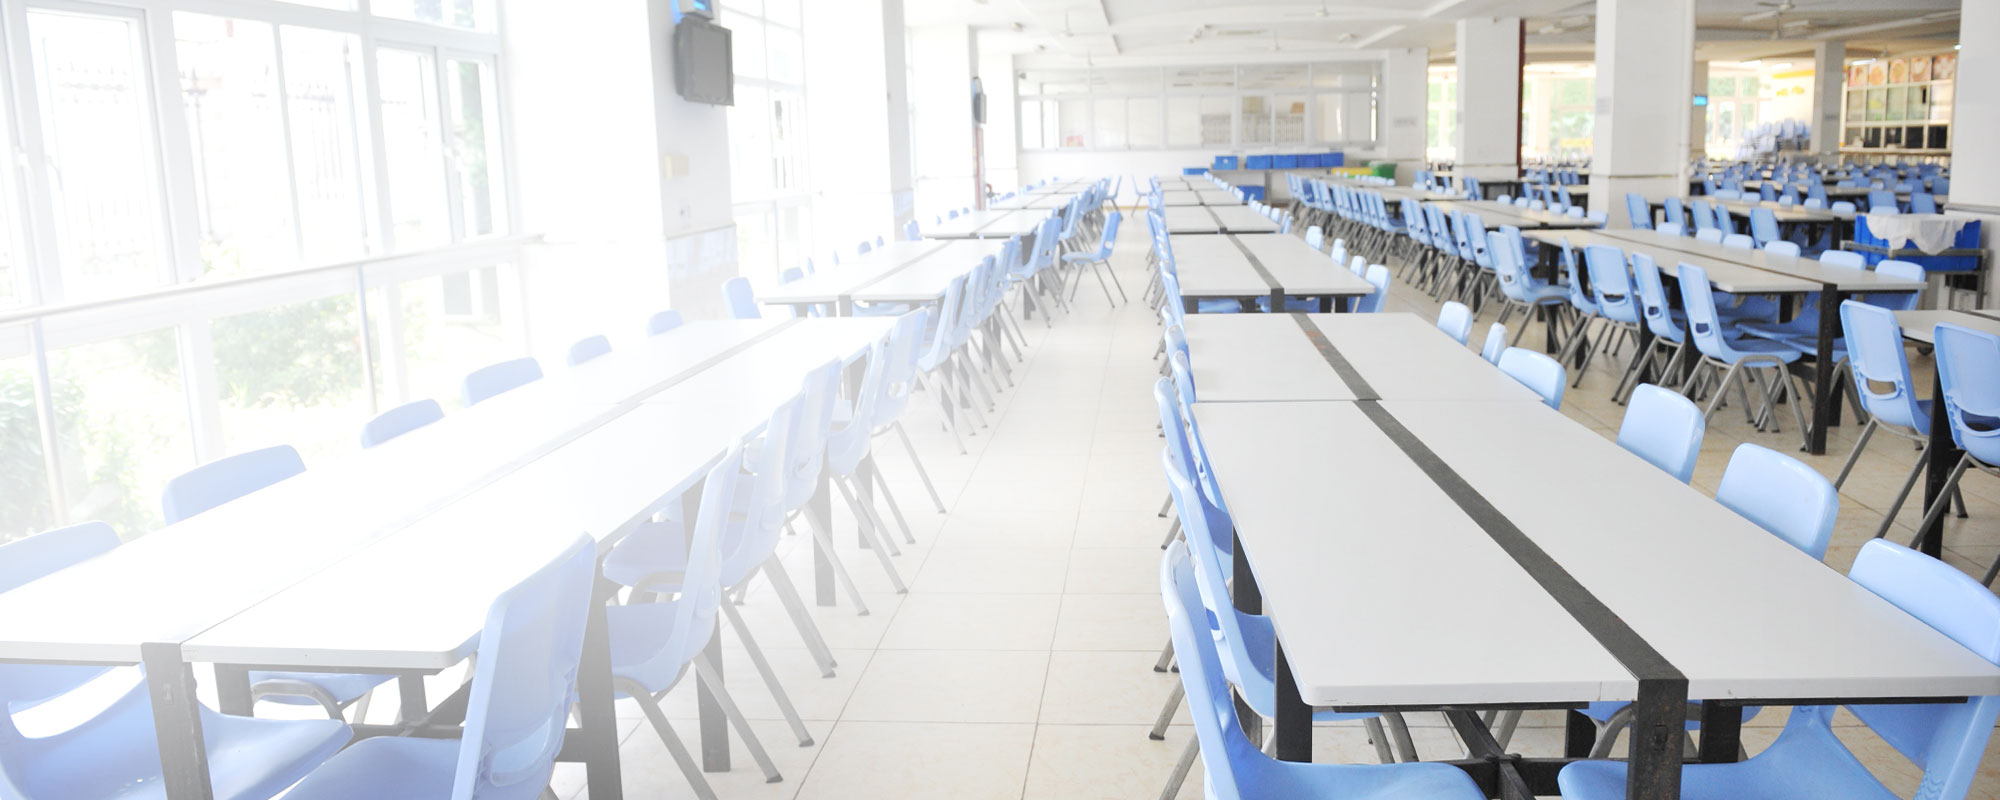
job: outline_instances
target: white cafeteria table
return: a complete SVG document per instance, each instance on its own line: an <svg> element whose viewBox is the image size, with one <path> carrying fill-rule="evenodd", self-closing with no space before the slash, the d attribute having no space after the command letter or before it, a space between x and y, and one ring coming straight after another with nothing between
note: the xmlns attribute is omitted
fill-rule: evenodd
<svg viewBox="0 0 2000 800"><path fill-rule="evenodd" d="M1373 294L1374 286L1298 238L1280 233L1181 237L1172 241L1177 279L1186 310L1192 313L1201 299L1234 299L1248 303L1259 297L1269 299L1273 311L1282 311L1284 297L1301 297L1319 301L1318 311L1333 311L1337 306L1336 300Z"/></svg>

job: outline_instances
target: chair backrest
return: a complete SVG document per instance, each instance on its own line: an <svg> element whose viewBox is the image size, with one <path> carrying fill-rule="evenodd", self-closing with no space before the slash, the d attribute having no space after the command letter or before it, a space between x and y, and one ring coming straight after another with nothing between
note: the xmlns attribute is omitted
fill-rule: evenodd
<svg viewBox="0 0 2000 800"><path fill-rule="evenodd" d="M1830 206L1829 210L1837 214L1844 213L1849 214L1856 213L1857 209L1854 203L1846 201L1836 201Z"/></svg>
<svg viewBox="0 0 2000 800"><path fill-rule="evenodd" d="M802 268L794 267L782 270L779 280L780 285L791 283L802 279L806 276Z"/></svg>
<svg viewBox="0 0 2000 800"><path fill-rule="evenodd" d="M1991 421L2000 417L2000 337L1949 323L1938 323L1934 333L1936 361L1944 397L1937 400L1945 403L1954 440L1963 450L1987 464L2000 463L2000 430Z"/></svg>
<svg viewBox="0 0 2000 800"><path fill-rule="evenodd" d="M799 425L804 396L803 392L781 403L774 411L760 437L760 446L753 451L746 449L741 465L739 483L748 481L747 491L739 491L739 497L748 497L734 508L743 515L740 521L733 516L724 523L725 530L720 541L721 557L717 580L726 588L740 585L751 577L775 551L789 511L787 507L789 472L787 468L792 431Z"/></svg>
<svg viewBox="0 0 2000 800"><path fill-rule="evenodd" d="M818 486L818 480L825 463L827 441L840 388L842 365L840 359L834 359L808 372L803 380L803 398L796 427L789 433L788 464L787 511L802 508L811 498Z"/></svg>
<svg viewBox="0 0 2000 800"><path fill-rule="evenodd" d="M1539 394L1550 408L1559 409L1566 385L1566 379L1563 365L1550 356L1534 351L1516 347L1510 347L1503 351L1497 365L1499 369Z"/></svg>
<svg viewBox="0 0 2000 800"><path fill-rule="evenodd" d="M1934 196L1928 193L1919 191L1912 194L1910 201L1910 213L1927 214L1935 214L1939 212Z"/></svg>
<svg viewBox="0 0 2000 800"><path fill-rule="evenodd" d="M886 340L878 340L870 347L862 379L847 418L851 421L837 430L830 432L827 439L828 465L835 475L849 476L869 451L873 430L872 422L877 412L876 407L884 390L883 382L889 370Z"/></svg>
<svg viewBox="0 0 2000 800"><path fill-rule="evenodd" d="M360 437L361 446L365 448L373 447L440 420L444 415L441 405L434 400L426 398L401 405L384 412L364 424Z"/></svg>
<svg viewBox="0 0 2000 800"><path fill-rule="evenodd" d="M1680 223L1670 222L1665 222L1657 226L1656 233L1663 237L1681 237L1685 235L1685 231L1683 227Z"/></svg>
<svg viewBox="0 0 2000 800"><path fill-rule="evenodd" d="M1781 237L1774 210L1760 206L1752 208L1749 215L1751 235L1760 245L1766 245L1778 241Z"/></svg>
<svg viewBox="0 0 2000 800"><path fill-rule="evenodd" d="M1707 200L1696 199L1691 202L1691 210L1694 223L1698 231L1704 231L1716 228L1715 216L1713 208Z"/></svg>
<svg viewBox="0 0 2000 800"><path fill-rule="evenodd" d="M1721 244L1725 234L1718 228L1710 227L1697 230L1694 238L1700 241L1716 244Z"/></svg>
<svg viewBox="0 0 2000 800"><path fill-rule="evenodd" d="M1850 579L1989 661L2000 664L2000 599L1991 590L1947 563L1881 538L1864 543L1849 573ZM2000 697L1984 696L1963 703L1848 706L1849 710L1881 738L1925 770L1917 796L1943 798L1967 796L2000 712Z"/></svg>
<svg viewBox="0 0 2000 800"><path fill-rule="evenodd" d="M1900 212L1896 192L1884 189L1876 189L1868 192L1867 196L1870 213L1894 214Z"/></svg>
<svg viewBox="0 0 2000 800"><path fill-rule="evenodd" d="M1755 242L1753 238L1746 234L1731 233L1724 236L1721 243L1725 247L1747 250L1755 250Z"/></svg>
<svg viewBox="0 0 2000 800"><path fill-rule="evenodd" d="M121 542L109 524L92 521L48 531L0 545L0 593L6 592L115 549ZM13 731L9 711L17 712L60 696L96 678L108 669L104 667L36 664L0 664L0 742L5 742Z"/></svg>
<svg viewBox="0 0 2000 800"><path fill-rule="evenodd" d="M1635 288L1646 324L1653 334L1676 344L1683 340L1684 332L1670 314L1670 305L1657 264L1649 254L1640 251L1632 256L1631 263Z"/></svg>
<svg viewBox="0 0 2000 800"><path fill-rule="evenodd" d="M1324 243L1324 236L1323 229L1318 225L1312 225L1307 228L1304 238L1306 244L1317 251L1323 249Z"/></svg>
<svg viewBox="0 0 2000 800"><path fill-rule="evenodd" d="M1384 265L1376 264L1367 267L1365 278L1374 288L1374 292L1362 298L1357 298L1355 310L1364 313L1374 313L1382 311L1386 302L1390 279L1388 268Z"/></svg>
<svg viewBox="0 0 2000 800"><path fill-rule="evenodd" d="M677 310L670 309L656 312L647 319L646 332L648 336L656 336L675 329L681 326L683 322L682 314Z"/></svg>
<svg viewBox="0 0 2000 800"><path fill-rule="evenodd" d="M863 240L858 243L856 250L858 255L866 255L872 251L872 245L868 240Z"/></svg>
<svg viewBox="0 0 2000 800"><path fill-rule="evenodd" d="M762 316L760 307L756 300L753 288L746 277L736 276L725 281L721 289L726 309L732 319L758 319ZM864 241L862 253L866 253L866 245Z"/></svg>
<svg viewBox="0 0 2000 800"><path fill-rule="evenodd" d="M1639 229L1648 229L1653 228L1651 206L1640 193L1626 193L1626 209L1631 227Z"/></svg>
<svg viewBox="0 0 2000 800"><path fill-rule="evenodd" d="M1663 201L1665 222L1673 224L1684 230L1686 226L1686 220L1681 199L1675 196L1669 196Z"/></svg>
<svg viewBox="0 0 2000 800"><path fill-rule="evenodd" d="M564 739L570 712L577 700L576 684L596 570L595 540L581 534L549 563L495 599L487 612L477 651L452 794L453 800L534 800L545 791Z"/></svg>
<svg viewBox="0 0 2000 800"><path fill-rule="evenodd" d="M920 224L917 220L913 219L905 224L904 231L905 239L912 242L921 240L921 233Z"/></svg>
<svg viewBox="0 0 2000 800"><path fill-rule="evenodd" d="M667 613L671 619L670 638L660 644L652 655L651 661L661 664L669 674L689 662L710 640L716 627L721 595L720 572L721 542L724 525L732 511L742 468L743 446L736 444L730 446L718 463L709 470L705 479L696 516L688 535L687 557L682 572L680 593Z"/></svg>
<svg viewBox="0 0 2000 800"><path fill-rule="evenodd" d="M1743 443L1734 451L1718 486L1717 501L1816 559L1824 559L1839 509L1838 493L1829 481L1816 470L1791 457L1753 443Z"/></svg>
<svg viewBox="0 0 2000 800"><path fill-rule="evenodd" d="M1763 246L1763 251L1771 254L1796 258L1801 255L1801 248L1797 243L1788 241L1771 241Z"/></svg>
<svg viewBox="0 0 2000 800"><path fill-rule="evenodd" d="M572 344L567 354L567 364L573 367L611 352L611 344L606 336L600 334L586 337Z"/></svg>
<svg viewBox="0 0 2000 800"><path fill-rule="evenodd" d="M1876 265L1875 272L1879 275L1921 283L1927 279L1924 267L1913 262L1898 260L1885 260ZM1871 293L1864 299L1869 304L1900 311L1915 310L1921 298L1922 291L1914 292L1897 292Z"/></svg>
<svg viewBox="0 0 2000 800"><path fill-rule="evenodd" d="M466 375L461 384L461 402L466 407L470 407L500 394L541 379L543 374L538 362L533 357L524 357L500 362L480 368Z"/></svg>
<svg viewBox="0 0 2000 800"><path fill-rule="evenodd" d="M888 372L884 377L884 390L876 407L876 414L872 424L877 429L897 421L908 407L916 384L917 361L924 344L923 334L930 312L928 308L919 308L899 316L887 335L888 351Z"/></svg>
<svg viewBox="0 0 2000 800"><path fill-rule="evenodd" d="M1706 427L1702 411L1683 395L1652 384L1640 384L1632 391L1617 437L1617 444L1685 483L1691 480Z"/></svg>
<svg viewBox="0 0 2000 800"><path fill-rule="evenodd" d="M1473 321L1473 316L1470 308L1456 301L1447 301L1440 310L1436 323L1437 327L1462 345L1468 342Z"/></svg>
<svg viewBox="0 0 2000 800"><path fill-rule="evenodd" d="M183 473L167 482L162 501L164 521L171 525L304 472L305 466L297 451L289 445L279 445L221 458Z"/></svg>
<svg viewBox="0 0 2000 800"><path fill-rule="evenodd" d="M1242 800L1234 762L1263 756L1241 731L1232 697L1207 620L1209 616L1202 602L1186 544L1176 541L1170 545L1161 565L1161 589L1166 608L1172 642L1180 664L1180 679L1184 687L1205 772L1204 784L1216 792L1216 800Z"/></svg>
<svg viewBox="0 0 2000 800"><path fill-rule="evenodd" d="M1640 312L1633 296L1632 283L1624 252L1619 247L1604 245L1588 245L1584 251L1590 286L1599 313L1610 319L1634 324L1640 321Z"/></svg>
<svg viewBox="0 0 2000 800"><path fill-rule="evenodd" d="M1507 331L1503 323L1495 322L1490 325L1482 346L1481 355L1490 363L1497 364L1501 354L1507 346Z"/></svg>

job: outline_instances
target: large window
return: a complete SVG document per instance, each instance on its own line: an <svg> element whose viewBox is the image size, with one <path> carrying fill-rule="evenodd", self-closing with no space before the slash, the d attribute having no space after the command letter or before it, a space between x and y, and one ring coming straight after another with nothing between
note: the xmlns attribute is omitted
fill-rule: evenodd
<svg viewBox="0 0 2000 800"><path fill-rule="evenodd" d="M1521 143L1522 156L1527 160L1572 163L1589 158L1593 149L1595 112L1595 66L1588 63L1530 64L1523 72L1523 139Z"/></svg>
<svg viewBox="0 0 2000 800"><path fill-rule="evenodd" d="M1020 142L1022 150L1128 150L1209 148L1300 149L1311 147L1372 147L1376 137L1377 64L1373 62L1169 68L1028 69L1018 75Z"/></svg>
<svg viewBox="0 0 2000 800"><path fill-rule="evenodd" d="M449 396L449 380L486 360L519 352L524 342L510 228L500 97L500 49L494 0L370 0L365 13L355 0L0 0L0 78L0 151L10 154L0 189L0 540L67 522L103 518L131 537L158 525L160 487L169 476L222 455L281 442L296 445L311 463L355 447L352 431L374 411L420 396ZM200 285L253 275L260 279L206 292Z"/></svg>
<svg viewBox="0 0 2000 800"><path fill-rule="evenodd" d="M729 0L724 3L724 19L734 34L735 105L727 109L731 155L732 198L737 231L739 272L761 287L775 283L786 269L803 268L812 236L806 166L805 76L799 0Z"/></svg>
<svg viewBox="0 0 2000 800"><path fill-rule="evenodd" d="M1426 159L1433 162L1448 162L1456 159L1457 112L1458 88L1456 66L1430 67L1428 74Z"/></svg>

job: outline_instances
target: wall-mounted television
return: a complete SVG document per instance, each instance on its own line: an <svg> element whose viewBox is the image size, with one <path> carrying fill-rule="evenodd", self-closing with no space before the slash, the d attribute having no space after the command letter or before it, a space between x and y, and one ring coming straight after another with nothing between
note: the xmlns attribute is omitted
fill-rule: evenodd
<svg viewBox="0 0 2000 800"><path fill-rule="evenodd" d="M734 104L732 32L702 17L690 14L682 18L674 29L674 58L676 90L682 98L691 102L729 106Z"/></svg>

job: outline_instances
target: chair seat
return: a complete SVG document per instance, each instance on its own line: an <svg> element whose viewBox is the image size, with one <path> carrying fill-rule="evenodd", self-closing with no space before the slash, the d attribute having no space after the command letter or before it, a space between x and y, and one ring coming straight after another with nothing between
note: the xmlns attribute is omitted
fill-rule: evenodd
<svg viewBox="0 0 2000 800"><path fill-rule="evenodd" d="M1087 263L1108 260L1109 254L1098 251L1091 251L1067 254L1062 257L1063 263Z"/></svg>
<svg viewBox="0 0 2000 800"><path fill-rule="evenodd" d="M55 736L18 741L17 753L8 756L8 777L29 797L86 797L107 800L165 800L154 720L146 684L141 681L99 715ZM339 720L273 720L225 715L200 707L200 717L215 800L264 800L276 795L334 755L351 737L351 728Z"/></svg>
<svg viewBox="0 0 2000 800"><path fill-rule="evenodd" d="M253 671L248 674L252 687L270 681L288 681L310 684L319 688L332 698L337 704L344 705L360 698L374 688L392 679L392 675ZM289 705L318 705L312 698L294 695L268 695L258 699Z"/></svg>
<svg viewBox="0 0 2000 800"><path fill-rule="evenodd" d="M1482 800L1486 796L1464 770L1445 764L1408 763L1379 765L1364 764L1338 765L1284 762L1259 755L1253 759L1248 756L1232 759L1240 771L1238 783L1244 797L1271 798L1338 798L1342 800ZM1252 749L1247 741L1240 741L1244 750Z"/></svg>
<svg viewBox="0 0 2000 800"><path fill-rule="evenodd" d="M617 543L605 557L603 565L604 577L622 586L635 587L649 576L667 572L681 572L685 566L686 543L683 526L670 514L667 522L644 524Z"/></svg>
<svg viewBox="0 0 2000 800"><path fill-rule="evenodd" d="M606 615L610 646L611 672L614 679L629 679L655 694L674 685L684 668L700 651L712 636L712 631L695 632L681 637L675 629L678 608L675 602L660 602L606 607ZM685 652L667 652L670 644L687 648Z"/></svg>
<svg viewBox="0 0 2000 800"><path fill-rule="evenodd" d="M1732 764L1690 764L1682 767L1682 800L1815 800L1838 797L1847 800L1887 800L1898 796L1881 785L1823 723L1789 724L1771 748L1746 761ZM1559 774L1560 795L1568 800L1615 800L1626 796L1627 763L1622 761L1584 761L1567 765ZM1798 708L1792 713L1813 713L1809 708Z"/></svg>
<svg viewBox="0 0 2000 800"><path fill-rule="evenodd" d="M460 747L459 739L376 737L359 742L331 759L285 795L288 800L343 800L366 797L394 797L412 800L449 799L452 794Z"/></svg>
<svg viewBox="0 0 2000 800"><path fill-rule="evenodd" d="M1787 364L1791 363L1801 357L1799 349L1782 342L1751 337L1727 341L1727 346L1739 356L1768 356L1775 357ZM1723 358L1724 362L1731 359Z"/></svg>

